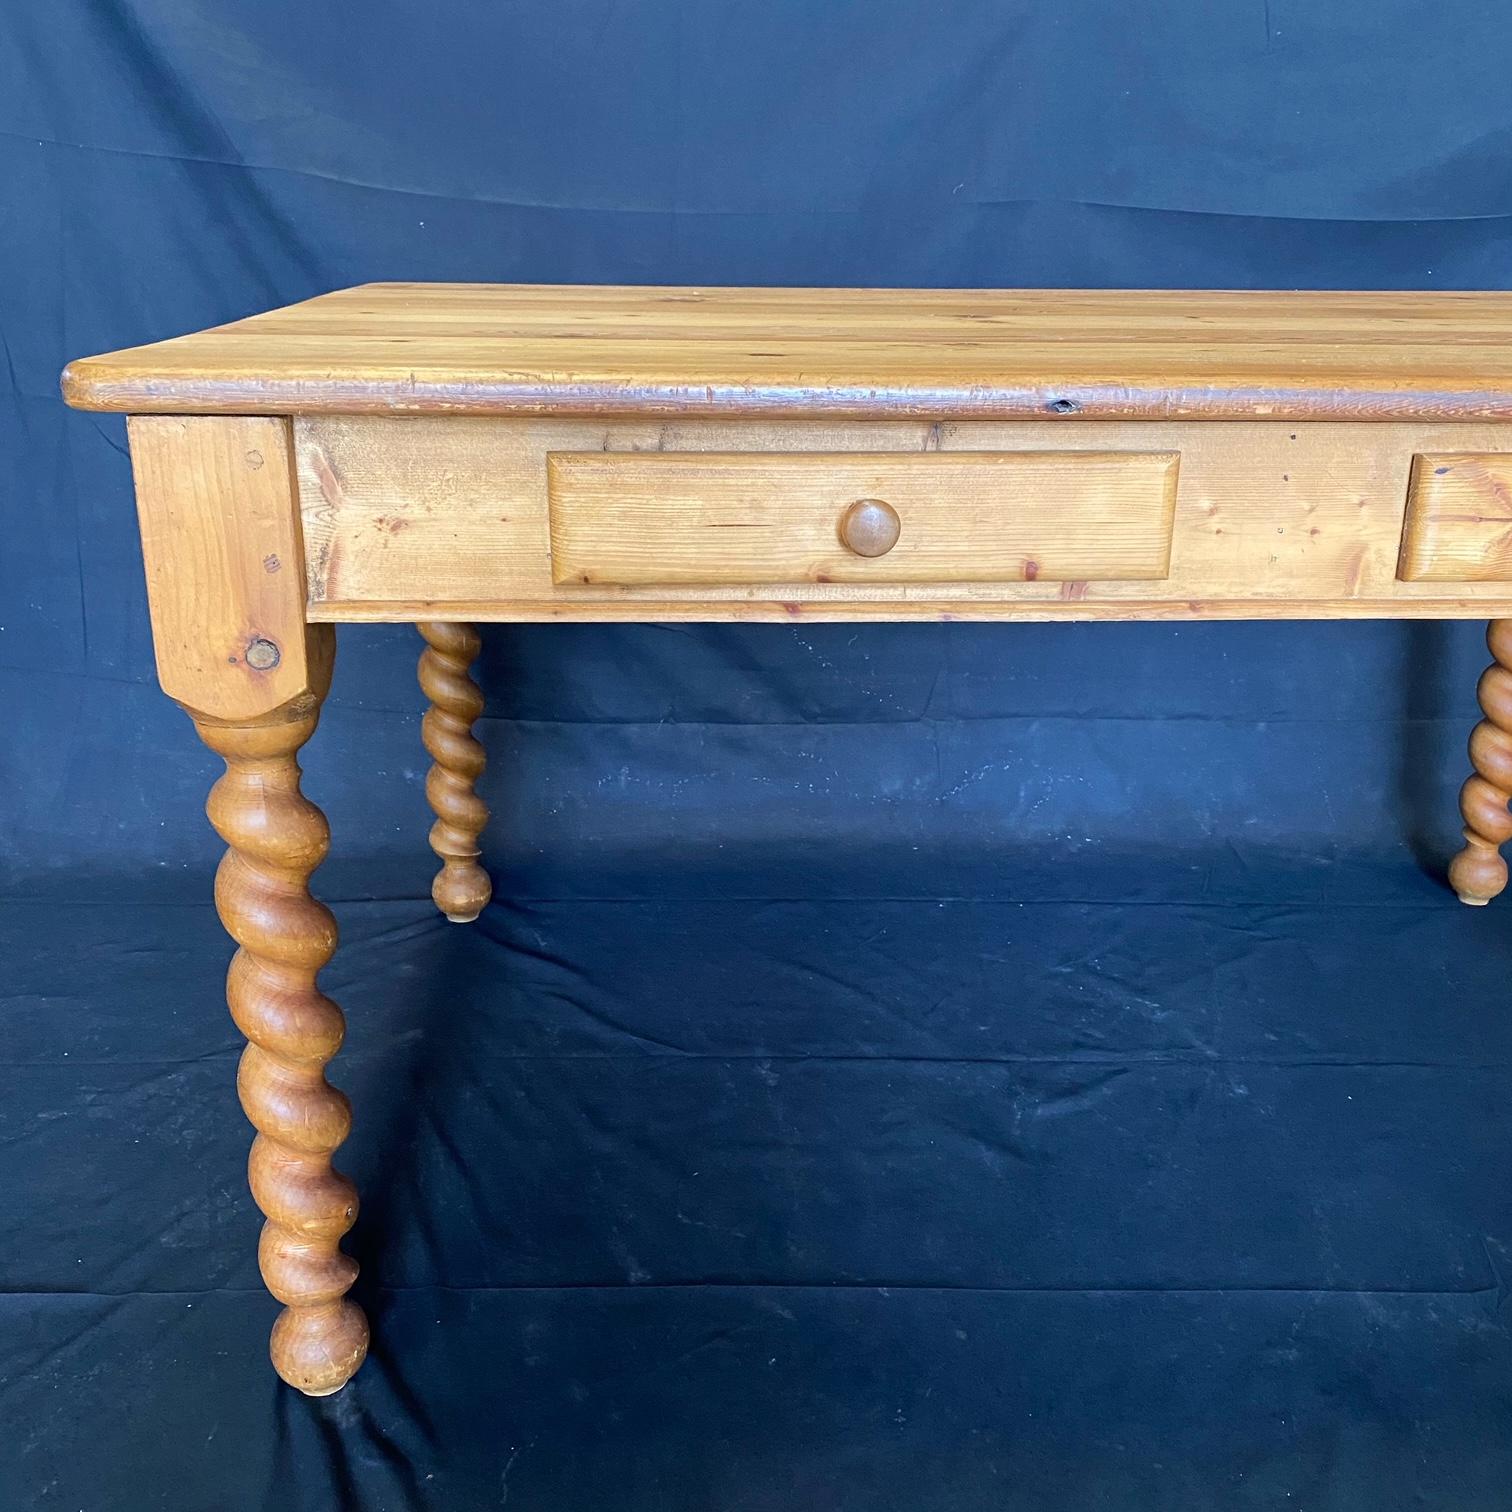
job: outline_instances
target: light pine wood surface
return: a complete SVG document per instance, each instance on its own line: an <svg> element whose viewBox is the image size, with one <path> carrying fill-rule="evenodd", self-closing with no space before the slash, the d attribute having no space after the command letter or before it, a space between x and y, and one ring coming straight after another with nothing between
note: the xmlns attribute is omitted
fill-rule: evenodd
<svg viewBox="0 0 1512 1512"><path fill-rule="evenodd" d="M596 453L551 452L546 459L553 575L556 584L927 583L1158 579L1167 576L1178 459L1173 453L1096 452L824 453ZM845 545L845 518L863 500L884 503L900 525L895 543L871 556Z"/></svg>
<svg viewBox="0 0 1512 1512"><path fill-rule="evenodd" d="M1398 419L1512 418L1512 294L1479 292L1262 292L576 287L383 283L351 288L194 335L77 361L64 373L64 395L79 408L149 412L312 413L316 412L840 416L1139 418Z"/></svg>
<svg viewBox="0 0 1512 1512"><path fill-rule="evenodd" d="M1403 582L1397 573L1414 456L1454 448L1512 455L1512 424L1334 424L1107 422L1067 429L1056 422L639 421L503 420L481 417L303 416L296 423L296 464L309 568L309 616L316 619L577 619L1160 618L1388 616L1486 617L1512 611L1512 581ZM1027 454L1048 454L1047 475L1074 478L1088 455L1138 454L1144 462L1101 466L1158 470L1175 484L1168 563L1158 579L1093 575L1069 576L1052 569L1030 581L1023 562L1098 551L1111 563L1136 529L1149 548L1147 566L1166 555L1149 526L1159 495L1100 489L1093 521L1061 490L1033 486L1017 469ZM841 551L836 530L850 497L887 489L868 456L889 455L913 480L897 503L903 529L895 550L868 562ZM591 470L609 480L578 501L592 503L586 519L552 525L552 476ZM912 513L921 493L929 522L951 549L926 561L922 581L892 576L918 526ZM998 505L969 475L970 457L994 454L1019 485L1013 504ZM766 523L781 522L790 532L697 529L712 509L736 526L743 495ZM744 490L715 486L701 471L711 453L744 457ZM592 552L611 553L622 584L580 581ZM686 542L712 533L729 537L714 560L708 545L690 563ZM1023 521L1033 521L1035 555L1019 551ZM649 502L662 478L672 504ZM952 576L959 564L978 564L969 581ZM762 565L793 574L761 582ZM1022 580L993 581L1006 564ZM687 582L690 575L741 580Z"/></svg>
<svg viewBox="0 0 1512 1512"><path fill-rule="evenodd" d="M1399 576L1408 581L1512 582L1512 440L1505 454L1482 455L1464 452L1423 454L1415 458L1404 529Z"/></svg>
<svg viewBox="0 0 1512 1512"><path fill-rule="evenodd" d="M131 418L129 436L159 680L166 693L196 714L231 720L269 713L309 690L303 541L295 495L288 421L274 418L146 417Z"/></svg>

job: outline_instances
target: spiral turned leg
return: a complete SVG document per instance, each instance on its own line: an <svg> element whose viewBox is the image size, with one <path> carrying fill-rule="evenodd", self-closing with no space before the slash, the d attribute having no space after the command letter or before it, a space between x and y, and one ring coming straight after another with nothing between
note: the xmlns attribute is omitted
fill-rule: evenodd
<svg viewBox="0 0 1512 1512"><path fill-rule="evenodd" d="M1475 906L1484 905L1508 886L1508 868L1499 847L1512 837L1512 815L1507 807L1512 797L1512 619L1490 620L1486 639L1493 661L1480 678L1476 693L1485 718L1473 730L1468 747L1474 771L1461 790L1460 801L1466 845L1450 863L1449 881L1462 902Z"/></svg>
<svg viewBox="0 0 1512 1512"><path fill-rule="evenodd" d="M325 1080L324 1067L340 1046L345 1023L339 1007L316 988L316 976L334 952L338 934L330 911L311 896L307 880L326 855L330 839L325 816L301 792L297 752L315 729L319 699L307 697L258 722L221 723L194 716L199 735L227 764L206 805L212 823L229 848L217 872L215 892L220 918L239 946L228 973L227 995L232 1017L249 1042L239 1065L238 1088L243 1108L257 1130L249 1161L250 1188L266 1219L258 1255L267 1287L285 1307L272 1329L271 1360L283 1380L314 1397L338 1391L364 1361L369 1329L362 1311L346 1297L358 1267L338 1246L357 1215L357 1194L351 1182L332 1168L331 1156L350 1131L348 1100Z"/></svg>
<svg viewBox="0 0 1512 1512"><path fill-rule="evenodd" d="M418 678L431 703L422 720L422 740L434 763L427 776L426 793L437 818L430 833L430 844L443 863L432 888L435 903L450 921L462 923L476 919L491 897L491 881L480 863L479 837L489 819L488 809L474 788L485 767L485 751L471 729L484 710L483 694L468 670L482 647L477 630L469 624L427 621L416 626L428 645L419 658Z"/></svg>

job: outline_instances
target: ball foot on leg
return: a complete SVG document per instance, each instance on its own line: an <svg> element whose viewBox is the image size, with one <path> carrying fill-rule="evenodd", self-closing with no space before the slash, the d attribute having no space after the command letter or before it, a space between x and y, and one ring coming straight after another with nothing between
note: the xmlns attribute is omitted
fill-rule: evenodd
<svg viewBox="0 0 1512 1512"><path fill-rule="evenodd" d="M270 1341L270 1355L279 1377L309 1397L332 1396L346 1385L366 1358L369 1340L368 1326L361 1309L344 1298L318 1307L286 1308L274 1325Z"/></svg>

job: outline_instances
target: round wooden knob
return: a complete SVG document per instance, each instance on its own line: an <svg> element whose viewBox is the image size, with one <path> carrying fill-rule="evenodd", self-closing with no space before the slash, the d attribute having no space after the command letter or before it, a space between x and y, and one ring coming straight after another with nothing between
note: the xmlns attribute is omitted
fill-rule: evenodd
<svg viewBox="0 0 1512 1512"><path fill-rule="evenodd" d="M844 511L839 524L839 539L849 550L863 557L879 557L891 550L898 540L901 526L898 514L886 501L868 498L855 501Z"/></svg>

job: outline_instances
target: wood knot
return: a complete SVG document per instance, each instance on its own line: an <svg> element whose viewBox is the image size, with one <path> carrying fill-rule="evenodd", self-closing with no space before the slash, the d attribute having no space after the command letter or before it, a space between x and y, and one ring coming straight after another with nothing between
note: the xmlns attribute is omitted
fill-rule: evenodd
<svg viewBox="0 0 1512 1512"><path fill-rule="evenodd" d="M250 641L246 649L245 658L248 665L259 671L267 671L277 668L281 659L280 650L275 643L265 638L258 637Z"/></svg>

